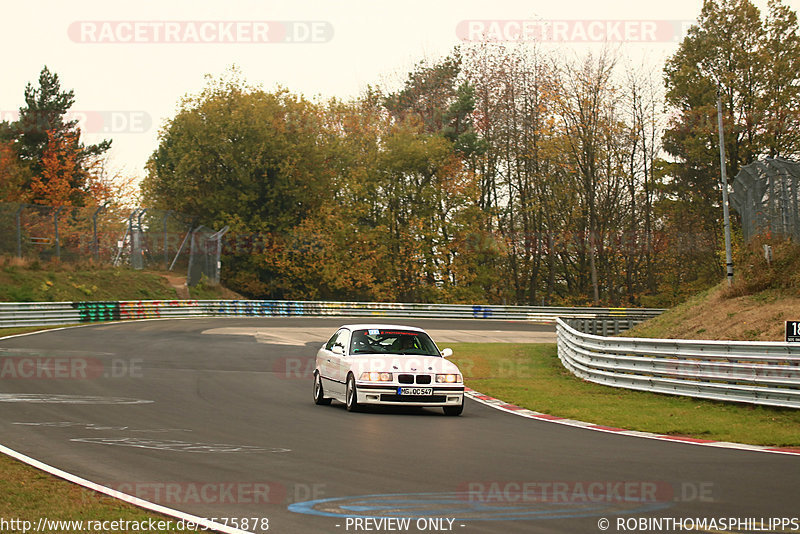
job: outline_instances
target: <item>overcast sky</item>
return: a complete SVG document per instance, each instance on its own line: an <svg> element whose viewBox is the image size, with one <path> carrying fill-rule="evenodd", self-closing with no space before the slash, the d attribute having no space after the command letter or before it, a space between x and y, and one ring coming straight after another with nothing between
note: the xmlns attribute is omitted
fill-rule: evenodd
<svg viewBox="0 0 800 534"><path fill-rule="evenodd" d="M662 60L676 49L682 29L699 15L702 0L600 2L595 0L532 1L502 0L305 0L279 1L257 0L163 0L31 1L3 3L4 26L0 41L4 52L0 82L0 119L13 119L22 103L25 84L35 82L43 64L59 75L63 89L74 89L76 100L74 107L86 133L85 143L112 138L111 165L115 169L142 177L144 164L157 145L158 128L174 114L181 96L203 89L205 74L220 75L233 63L239 66L247 82L270 90L280 85L309 97L353 97L367 86L399 80L421 59L441 57L458 44L484 31L511 40L533 35L557 41L561 51L600 49L605 38L621 47L621 52L637 63L643 59L659 68ZM786 2L797 12L800 0ZM766 0L755 0L756 5L766 10Z"/></svg>

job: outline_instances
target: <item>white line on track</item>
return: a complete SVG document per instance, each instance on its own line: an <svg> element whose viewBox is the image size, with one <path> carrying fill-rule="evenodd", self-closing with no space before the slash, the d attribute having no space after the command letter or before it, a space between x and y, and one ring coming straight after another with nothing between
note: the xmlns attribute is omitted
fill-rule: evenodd
<svg viewBox="0 0 800 534"><path fill-rule="evenodd" d="M242 530L160 505L123 493L90 481L49 465L1 445L0 452L38 469L83 487L112 497L144 509L180 520L193 523L211 530L228 534L252 534L247 531Z"/></svg>

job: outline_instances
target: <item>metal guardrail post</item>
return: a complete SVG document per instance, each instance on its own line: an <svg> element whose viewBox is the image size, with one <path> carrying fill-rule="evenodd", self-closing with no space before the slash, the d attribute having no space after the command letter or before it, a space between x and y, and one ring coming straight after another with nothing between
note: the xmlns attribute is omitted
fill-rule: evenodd
<svg viewBox="0 0 800 534"><path fill-rule="evenodd" d="M22 257L22 253L21 224L21 214L27 204L22 203L19 207L16 212L15 217L16 227L17 253L17 257L20 258Z"/></svg>
<svg viewBox="0 0 800 534"><path fill-rule="evenodd" d="M59 232L58 223L58 217L60 213L63 210L63 206L57 208L54 214L54 230L56 250L56 257L59 261L61 257Z"/></svg>
<svg viewBox="0 0 800 534"><path fill-rule="evenodd" d="M163 249L164 263L165 269L169 269L168 244L167 221L171 213L173 213L173 210L167 210L163 218L163 238L164 240L163 245Z"/></svg>
<svg viewBox="0 0 800 534"><path fill-rule="evenodd" d="M177 261L193 231L190 226L181 243L172 262L169 266L168 271L172 271Z"/></svg>
<svg viewBox="0 0 800 534"><path fill-rule="evenodd" d="M94 213L92 217L93 225L93 255L95 262L99 262L99 243L97 233L97 215L107 207L107 203L103 203Z"/></svg>

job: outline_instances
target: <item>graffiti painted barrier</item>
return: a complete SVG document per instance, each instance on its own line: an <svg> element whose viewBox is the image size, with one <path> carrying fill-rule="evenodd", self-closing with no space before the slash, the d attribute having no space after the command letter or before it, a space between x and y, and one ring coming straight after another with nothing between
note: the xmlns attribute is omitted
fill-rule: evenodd
<svg viewBox="0 0 800 534"><path fill-rule="evenodd" d="M306 301L248 300L171 300L141 301L102 301L35 303L0 303L0 327L93 323L115 321L188 317L317 317L322 316L357 317L430 318L516 320L541 323L554 323L558 317L590 319L600 317L626 318L628 325L662 313L657 309L587 308L505 306L454 304L390 303Z"/></svg>

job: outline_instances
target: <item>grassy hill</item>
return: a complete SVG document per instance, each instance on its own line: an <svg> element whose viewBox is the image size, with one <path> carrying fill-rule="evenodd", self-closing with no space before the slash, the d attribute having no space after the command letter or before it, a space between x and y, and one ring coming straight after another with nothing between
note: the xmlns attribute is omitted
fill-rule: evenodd
<svg viewBox="0 0 800 534"><path fill-rule="evenodd" d="M693 297L659 317L646 322L627 332L624 336L662 338L767 341L784 341L785 320L800 320L800 245L790 241L768 240L752 243L737 256L734 267L734 284L729 288L726 281ZM772 246L773 258L768 262L764 254L763 244Z"/></svg>
<svg viewBox="0 0 800 534"><path fill-rule="evenodd" d="M42 263L11 257L0 258L0 301L8 302L57 301L147 300L243 298L222 287L212 287L201 284L194 288L185 288L185 277L178 273L157 271L138 271L125 267L96 266L90 263L75 264L61 263Z"/></svg>

